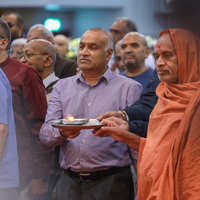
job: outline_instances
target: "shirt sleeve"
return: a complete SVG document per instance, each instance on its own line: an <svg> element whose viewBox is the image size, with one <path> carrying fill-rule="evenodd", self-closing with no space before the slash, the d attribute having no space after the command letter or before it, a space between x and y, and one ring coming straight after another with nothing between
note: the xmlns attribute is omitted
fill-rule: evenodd
<svg viewBox="0 0 200 200"><path fill-rule="evenodd" d="M129 107L127 107L124 111L126 112L128 116L130 121L136 120L147 121L148 123L150 113L151 113L154 107L157 102L157 97L155 91L157 87L160 82L158 78L157 73L158 72L154 71L152 78L150 82L146 88L143 91L139 100Z"/></svg>
<svg viewBox="0 0 200 200"><path fill-rule="evenodd" d="M8 125L7 124L7 94L6 89L2 82L2 80L0 80L0 93L1 91L0 100L1 109L0 114L0 123ZM2 78L1 76L0 78Z"/></svg>
<svg viewBox="0 0 200 200"><path fill-rule="evenodd" d="M33 177L37 179L41 179L45 180L47 179L49 174L49 170L53 160L52 157L52 150L51 148L44 145L39 139L39 132L41 127L44 122L45 117L47 108L47 103L44 86L39 76L36 72L36 71L30 68L30 69L26 71L26 73L22 87L23 93L24 107L26 114L27 121L29 122L28 127L30 131L32 139L33 152L34 164L34 172Z"/></svg>
<svg viewBox="0 0 200 200"><path fill-rule="evenodd" d="M58 81L56 85L55 85L50 98L47 113L45 120L45 122L42 127L40 131L40 139L44 144L52 146L59 146L63 144L65 142L66 138L62 136L61 135L59 129L57 128L52 127L51 124L48 123L50 120L59 119L63 118L62 107L63 106L61 100L61 81Z"/></svg>
<svg viewBox="0 0 200 200"><path fill-rule="evenodd" d="M134 84L132 84L127 92L128 93L127 102L127 106L131 106L133 104L140 98L141 94L143 88L142 85L134 81Z"/></svg>
<svg viewBox="0 0 200 200"><path fill-rule="evenodd" d="M147 134L148 122L140 121L134 121L132 122L128 121L129 125L129 132L131 132L141 137L142 137L146 138Z"/></svg>

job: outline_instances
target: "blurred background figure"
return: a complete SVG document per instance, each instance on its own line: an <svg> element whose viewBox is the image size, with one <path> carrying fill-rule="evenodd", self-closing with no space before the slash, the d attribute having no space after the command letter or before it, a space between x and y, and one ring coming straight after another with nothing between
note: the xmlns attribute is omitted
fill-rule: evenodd
<svg viewBox="0 0 200 200"><path fill-rule="evenodd" d="M127 33L132 32L138 32L137 26L136 25L130 18L126 17L118 17L113 23L110 28L110 32L114 40L114 45L126 35ZM151 67L149 68L155 69L156 65L155 64L155 60L152 54L150 53L148 57L145 60L145 62L146 66ZM115 67L115 61L114 59L115 55L115 51L108 64L108 66L111 68L112 72L114 68L115 69L117 73L117 71Z"/></svg>
<svg viewBox="0 0 200 200"><path fill-rule="evenodd" d="M25 38L20 38L13 40L10 47L9 54L10 57L16 60L20 60L20 56L24 46L25 46L25 45L27 41L27 39Z"/></svg>
<svg viewBox="0 0 200 200"><path fill-rule="evenodd" d="M57 52L56 58L56 62L54 68L55 75L60 78L64 78L72 76L76 74L77 63L74 60L61 57ZM41 24L37 24L35 25L34 25L30 28L28 33L27 36L27 42L28 42L34 39L43 39L48 41L54 44L54 36L52 32L47 29Z"/></svg>
<svg viewBox="0 0 200 200"><path fill-rule="evenodd" d="M114 40L114 45L120 40L129 32L137 32L137 27L135 23L130 19L127 17L120 17L116 19L113 23L110 28L110 32Z"/></svg>
<svg viewBox="0 0 200 200"><path fill-rule="evenodd" d="M153 69L149 67L145 64L145 60L149 55L151 51L151 49L147 46L147 42L145 38L142 34L135 32L130 32L126 34L122 40L121 49L121 55L123 63L125 67L125 71L121 73L121 74L138 82L143 85L143 89L144 87L145 89L148 84L153 73Z"/></svg>
<svg viewBox="0 0 200 200"><path fill-rule="evenodd" d="M4 21L6 21L10 29L11 35L11 42L16 39L22 37L22 33L24 25L23 24L24 22L22 17L18 12L12 11L8 11L4 13L3 14L1 17Z"/></svg>
<svg viewBox="0 0 200 200"><path fill-rule="evenodd" d="M124 71L125 71L125 69L124 65L122 61L121 52L121 48L122 40L118 41L114 46L114 62L111 68L110 67L111 71L117 71L115 72L120 73Z"/></svg>
<svg viewBox="0 0 200 200"><path fill-rule="evenodd" d="M56 35L54 38L55 44L55 48L56 50L59 55L60 56L66 58L67 53L69 52L68 45L70 41L65 35L59 34L60 35Z"/></svg>
<svg viewBox="0 0 200 200"><path fill-rule="evenodd" d="M34 39L29 42L24 46L23 51L21 55L21 62L25 63L31 66L37 71L41 78L45 87L47 102L49 102L49 100L54 84L60 79L55 75L54 71L54 67L56 59L56 51L53 45L48 41L41 39ZM30 60L29 56L31 55L36 55L39 57L33 56Z"/></svg>

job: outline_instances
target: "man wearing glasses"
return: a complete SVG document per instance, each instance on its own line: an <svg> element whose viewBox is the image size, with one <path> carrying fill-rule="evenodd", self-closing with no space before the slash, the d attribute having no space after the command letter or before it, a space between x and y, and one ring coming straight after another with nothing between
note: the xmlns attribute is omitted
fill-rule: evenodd
<svg viewBox="0 0 200 200"><path fill-rule="evenodd" d="M48 171L49 161L51 161L51 154L50 149L43 145L39 140L39 132L40 128L43 123L45 117L47 106L47 102L44 87L42 82L39 76L35 70L31 67L18 61L12 59L8 57L7 52L10 41L10 32L9 28L7 24L4 20L0 19L0 53L1 61L0 66L6 75L11 85L13 100L13 107L17 140L18 153L19 163L19 178L20 182L19 199L23 199L22 195L21 197L22 192L27 191L27 195L33 199L37 200L39 196L47 191L46 182L48 175Z"/></svg>
<svg viewBox="0 0 200 200"><path fill-rule="evenodd" d="M56 61L56 50L54 46L48 41L41 39L34 39L27 43L24 47L21 55L20 56L20 61L29 65L33 67L39 74L42 80L45 87L46 95L48 103L49 102L50 96L52 91L55 84L59 79L55 74L54 70L54 66Z"/></svg>

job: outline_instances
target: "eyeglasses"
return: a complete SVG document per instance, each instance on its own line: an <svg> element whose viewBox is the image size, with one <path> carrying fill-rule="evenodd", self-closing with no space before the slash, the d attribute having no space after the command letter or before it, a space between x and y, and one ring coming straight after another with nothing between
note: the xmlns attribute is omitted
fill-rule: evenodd
<svg viewBox="0 0 200 200"><path fill-rule="evenodd" d="M5 37L0 35L0 38L3 38L4 40Z"/></svg>
<svg viewBox="0 0 200 200"><path fill-rule="evenodd" d="M47 53L35 54L31 54L29 53L23 54L23 52L17 52L20 54L19 57L20 59L24 58L26 60L30 59L32 56L39 55L49 55Z"/></svg>

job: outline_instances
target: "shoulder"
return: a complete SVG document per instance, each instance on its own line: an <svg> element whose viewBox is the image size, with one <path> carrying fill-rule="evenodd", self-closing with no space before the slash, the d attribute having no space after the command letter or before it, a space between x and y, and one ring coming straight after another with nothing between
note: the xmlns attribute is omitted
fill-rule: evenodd
<svg viewBox="0 0 200 200"><path fill-rule="evenodd" d="M72 65L77 66L77 64L74 60L65 58L60 56L57 56L56 61L56 65L60 64L59 65L61 64L64 65Z"/></svg>
<svg viewBox="0 0 200 200"><path fill-rule="evenodd" d="M10 67L12 67L12 71L13 70L20 73L21 72L25 72L32 71L36 72L36 70L32 67L26 64L16 60L12 59L10 63L9 64Z"/></svg>
<svg viewBox="0 0 200 200"><path fill-rule="evenodd" d="M6 76L2 70L0 68L0 88L2 93L2 89L5 88L10 88L10 85L8 80Z"/></svg>
<svg viewBox="0 0 200 200"><path fill-rule="evenodd" d="M60 79L57 81L54 87L65 87L65 88L71 85L72 84L74 84L77 80L77 75L76 75L69 77Z"/></svg>
<svg viewBox="0 0 200 200"><path fill-rule="evenodd" d="M116 74L113 76L114 79L119 82L119 84L122 84L123 83L127 85L136 86L140 87L141 85L141 84L134 80L123 75L119 74L114 73Z"/></svg>

